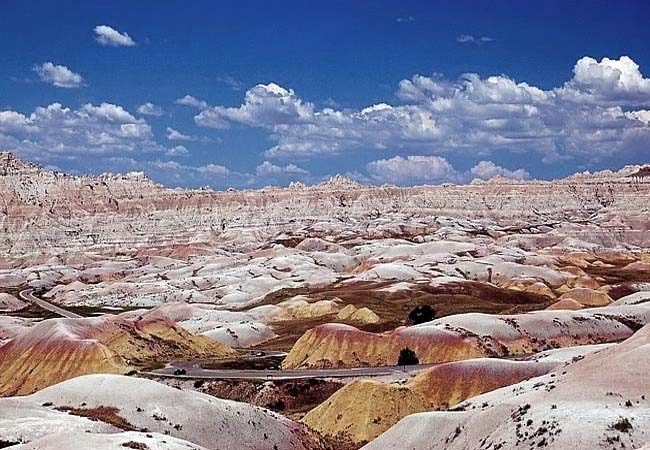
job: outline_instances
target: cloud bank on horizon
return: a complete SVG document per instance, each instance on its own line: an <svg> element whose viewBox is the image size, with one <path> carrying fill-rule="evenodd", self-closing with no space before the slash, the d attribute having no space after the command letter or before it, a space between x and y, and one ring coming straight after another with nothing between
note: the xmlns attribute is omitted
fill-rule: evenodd
<svg viewBox="0 0 650 450"><path fill-rule="evenodd" d="M264 153L268 157L310 157L354 151L362 148L391 149L425 153L472 152L486 155L496 151L505 151L537 153L546 161L555 161L571 157L596 159L614 152L621 152L632 146L650 143L649 111L642 108L650 105L650 80L642 75L637 64L628 56L617 59L602 58L601 62L586 56L575 63L572 79L553 89L545 90L501 75L483 78L473 73L464 74L459 81L419 75L400 81L396 96L404 102L397 106L382 102L357 110L317 109L314 104L300 98L294 91L273 83L257 85L246 92L243 103L238 107L213 106L204 109L193 118L199 126L223 129L235 123L270 130L278 142Z"/></svg>
<svg viewBox="0 0 650 450"><path fill-rule="evenodd" d="M413 184L469 181L473 178L487 179L498 176L521 180L531 177L526 167L503 167L491 160L502 154L524 155L542 165L569 162L582 167L609 157L647 149L650 145L650 79L643 75L638 64L630 56L596 59L586 55L575 62L572 75L555 87L545 89L504 75L484 76L468 72L453 80L439 75L413 75L401 80L386 101L372 102L363 107L339 107L328 98L327 102L303 98L292 87L269 81L247 88L239 105L210 105L199 92L181 92L173 102L147 101L129 111L127 107L112 102L85 102L76 107L57 102L35 107L34 111L0 110L0 149L11 149L28 158L49 163L80 160L91 154L109 170L145 170L155 179L171 185L212 185L259 186L269 183L286 184L290 181L317 182L324 178L302 167L315 161L339 158L340 164L330 175L340 172L367 183ZM235 128L260 132L270 143L259 155L259 162L241 171L225 164L191 164L193 143L219 142L219 138L198 137L192 130L176 125L170 107L191 114L196 128L219 133ZM41 81L58 88L83 88L92 82L66 66L49 62L32 66ZM103 46L130 47L137 45L129 34L106 25L94 27L95 40ZM244 83L234 77L214 76L215 84L226 85L237 96ZM463 34L456 37L459 43L492 43L492 37ZM377 154L367 162L346 164L346 156ZM457 169L449 156L466 158L469 164ZM156 132L150 121L165 121L162 132Z"/></svg>

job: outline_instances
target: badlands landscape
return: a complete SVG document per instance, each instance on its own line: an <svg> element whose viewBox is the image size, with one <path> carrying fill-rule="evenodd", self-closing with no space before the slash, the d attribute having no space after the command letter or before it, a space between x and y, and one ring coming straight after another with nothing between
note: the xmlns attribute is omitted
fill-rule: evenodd
<svg viewBox="0 0 650 450"><path fill-rule="evenodd" d="M285 188L214 191L164 188L140 173L75 176L50 170L2 151L0 165L0 448L21 449L374 449L637 449L650 447L650 171L649 165L573 175L556 181L475 180L469 184L407 187L367 186L339 175L312 187L296 182Z"/></svg>

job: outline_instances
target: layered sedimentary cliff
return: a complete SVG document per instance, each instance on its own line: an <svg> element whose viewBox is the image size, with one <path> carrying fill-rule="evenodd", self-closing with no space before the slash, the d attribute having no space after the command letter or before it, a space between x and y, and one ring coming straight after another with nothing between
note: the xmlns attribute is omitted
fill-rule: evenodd
<svg viewBox="0 0 650 450"><path fill-rule="evenodd" d="M375 440L363 448L367 450L412 449L421 450L456 450L472 448L539 448L563 450L570 448L590 449L601 448L641 448L650 439L650 423L647 372L650 366L647 348L650 342L650 326L645 326L625 342L585 356L548 374L480 395L457 406L454 411L426 412L407 416Z"/></svg>
<svg viewBox="0 0 650 450"><path fill-rule="evenodd" d="M284 368L345 367L376 366L396 364L401 349L408 347L415 351L421 363L434 363L482 357L500 357L538 352L548 349L617 341L628 338L640 327L650 322L650 303L631 306L616 306L575 311L565 310L541 311L515 315L503 315L465 314L450 316L415 326L399 328L391 332L379 333L364 332L348 325L334 324L325 324L310 330L297 341L283 362Z"/></svg>
<svg viewBox="0 0 650 450"><path fill-rule="evenodd" d="M620 171L570 177L563 180L518 182L506 180L460 185L427 186L408 188L362 186L339 177L317 186L296 186L286 189L271 188L254 191L215 192L207 190L166 189L151 182L141 173L92 177L64 175L20 160L10 153L0 153L0 225L3 231L0 249L5 254L80 248L118 252L130 247L195 242L226 242L234 247L249 246L251 238L261 239L282 230L297 229L320 220L376 220L392 216L397 221L404 216L425 218L440 216L485 219L507 226L523 226L534 230L560 222L581 223L588 220L620 231L619 241L639 245L648 226L647 214L650 202L650 179L627 176L639 170L631 166ZM585 237L574 225L566 230L568 235ZM255 228L255 234L236 232L243 228ZM602 237L591 235L587 240L598 243Z"/></svg>
<svg viewBox="0 0 650 450"><path fill-rule="evenodd" d="M358 380L348 384L306 415L302 420L320 433L332 436L342 435L357 443L371 441L407 415L430 410L445 410L471 397L548 373L556 368L590 353L607 348L608 345L574 347L541 353L529 359L520 361L486 358L444 363L425 370L407 382L386 382L366 380Z"/></svg>

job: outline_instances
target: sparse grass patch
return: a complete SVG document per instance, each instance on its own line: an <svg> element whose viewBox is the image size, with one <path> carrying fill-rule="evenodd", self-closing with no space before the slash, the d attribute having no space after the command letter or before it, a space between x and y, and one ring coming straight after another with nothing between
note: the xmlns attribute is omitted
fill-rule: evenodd
<svg viewBox="0 0 650 450"><path fill-rule="evenodd" d="M119 409L113 407L101 406L93 408L79 408L64 406L55 408L56 410L66 412L70 414L87 418L91 420L103 422L114 426L117 428L127 431L137 431L137 429L124 418L119 415Z"/></svg>
<svg viewBox="0 0 650 450"><path fill-rule="evenodd" d="M133 441L129 441L122 444L122 448L123 447L140 450L149 450L149 448L146 444L138 442Z"/></svg>

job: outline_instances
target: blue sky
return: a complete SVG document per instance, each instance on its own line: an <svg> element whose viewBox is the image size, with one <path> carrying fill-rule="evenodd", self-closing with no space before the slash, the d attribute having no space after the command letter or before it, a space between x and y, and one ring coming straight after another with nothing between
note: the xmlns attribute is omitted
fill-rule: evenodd
<svg viewBox="0 0 650 450"><path fill-rule="evenodd" d="M0 8L0 147L65 171L87 173L143 170L155 180L174 186L253 187L299 181L314 183L340 172L366 183L412 184L468 181L475 177L554 178L576 172L648 162L650 138L650 4L642 1L446 2L397 1L347 2L322 1L278 2L245 1L233 2L37 2L8 0ZM179 103L188 94L197 101Z"/></svg>

